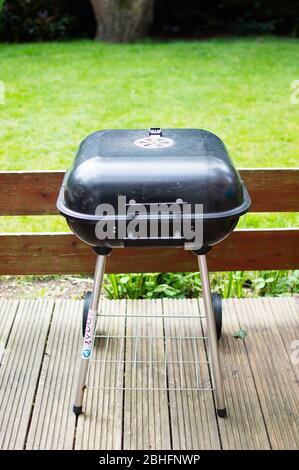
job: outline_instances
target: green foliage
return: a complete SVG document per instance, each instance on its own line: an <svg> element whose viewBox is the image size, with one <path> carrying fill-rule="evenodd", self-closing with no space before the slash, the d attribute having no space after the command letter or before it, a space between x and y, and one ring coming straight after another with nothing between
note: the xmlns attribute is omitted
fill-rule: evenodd
<svg viewBox="0 0 299 470"><path fill-rule="evenodd" d="M299 293L299 270L295 270L287 273L283 273L280 271L265 271L257 272L255 277L252 280L252 288L255 295L264 296L268 295L281 296L291 294Z"/></svg>
<svg viewBox="0 0 299 470"><path fill-rule="evenodd" d="M108 298L113 299L122 299L126 298L133 299L170 298L193 298L201 295L201 283L198 273L153 273L149 274L112 274L106 276L104 287ZM212 273L210 276L212 290L221 293L223 298L236 297L240 298L272 295L273 296L280 296L291 295L299 292L299 270L293 271L276 271L244 272Z"/></svg>
<svg viewBox="0 0 299 470"><path fill-rule="evenodd" d="M156 11L154 28L155 32L173 35L209 35L230 34L237 35L260 34L287 34L294 37L298 33L299 19L299 5L298 0L286 0L282 2L279 0L223 0L220 2L216 0L190 0L182 2L181 0L160 0L156 2Z"/></svg>
<svg viewBox="0 0 299 470"><path fill-rule="evenodd" d="M233 336L234 338L244 340L246 338L247 334L248 333L244 330L242 329L238 331L234 333L233 332Z"/></svg>
<svg viewBox="0 0 299 470"><path fill-rule="evenodd" d="M5 0L0 2L0 35L2 39L13 42L36 41L41 41L68 38L73 34L75 26L75 19L68 11L68 2L55 0Z"/></svg>
<svg viewBox="0 0 299 470"><path fill-rule="evenodd" d="M198 274L192 273L166 273L164 274L154 273L148 274L112 274L107 276L105 286L105 290L108 297L117 299L128 298L132 299L159 298L167 297L170 298L179 298L196 297L200 291Z"/></svg>
<svg viewBox="0 0 299 470"><path fill-rule="evenodd" d="M299 0L287 0L283 2L279 0L224 0L220 2L216 0L156 0L152 35L176 37L195 37L227 35L237 35L286 34L292 37L299 36ZM90 2L86 0L0 0L0 10L4 6L5 16L0 16L0 28L2 28L2 37L7 40L15 42L45 40L79 37L93 37L95 32L95 18ZM123 0L124 5L129 0Z"/></svg>

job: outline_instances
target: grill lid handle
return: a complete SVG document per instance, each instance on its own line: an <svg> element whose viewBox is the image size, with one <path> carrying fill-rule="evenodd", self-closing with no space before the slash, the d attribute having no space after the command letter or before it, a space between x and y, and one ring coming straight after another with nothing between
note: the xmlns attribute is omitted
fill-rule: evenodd
<svg viewBox="0 0 299 470"><path fill-rule="evenodd" d="M149 131L149 136L154 136L161 137L162 135L162 129L160 128L150 128Z"/></svg>

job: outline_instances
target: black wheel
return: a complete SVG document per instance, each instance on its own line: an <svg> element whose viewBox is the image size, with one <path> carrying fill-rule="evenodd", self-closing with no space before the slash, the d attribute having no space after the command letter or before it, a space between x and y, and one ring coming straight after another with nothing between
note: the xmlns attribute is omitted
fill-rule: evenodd
<svg viewBox="0 0 299 470"><path fill-rule="evenodd" d="M222 299L220 294L218 293L212 293L212 300L215 318L216 324L217 337L218 341L221 337L222 327Z"/></svg>
<svg viewBox="0 0 299 470"><path fill-rule="evenodd" d="M85 294L83 307L82 326L82 334L84 338L88 313L91 299L91 295L92 293L93 292L89 291Z"/></svg>

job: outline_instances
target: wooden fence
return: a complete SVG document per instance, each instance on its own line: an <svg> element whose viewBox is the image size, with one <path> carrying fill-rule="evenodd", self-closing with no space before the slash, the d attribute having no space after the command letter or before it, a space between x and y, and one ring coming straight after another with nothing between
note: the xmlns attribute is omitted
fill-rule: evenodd
<svg viewBox="0 0 299 470"><path fill-rule="evenodd" d="M14 233L12 234L0 234L0 274L56 274L93 273L95 256L92 250L70 233ZM294 269L299 267L299 229L294 228L286 229L254 229L236 230L225 241L214 247L208 256L209 269L213 271L233 270L280 269ZM0 172L0 216L33 215L57 215L56 200L64 174L60 171L40 171L35 172ZM252 198L251 212L299 212L299 168L294 169L247 169L239 170ZM115 249L107 261L107 272L141 272L198 271L195 255L182 249L160 249L156 248L146 249L130 249Z"/></svg>

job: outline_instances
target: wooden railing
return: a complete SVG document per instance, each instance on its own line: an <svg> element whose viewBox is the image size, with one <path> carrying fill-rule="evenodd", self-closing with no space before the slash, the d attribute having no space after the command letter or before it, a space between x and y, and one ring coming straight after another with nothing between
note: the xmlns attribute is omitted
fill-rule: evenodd
<svg viewBox="0 0 299 470"><path fill-rule="evenodd" d="M48 274L93 273L95 257L92 250L70 233L14 233L12 234L0 234L0 274ZM214 247L208 256L209 268L213 271L233 270L282 269L294 269L299 267L299 228L275 229L236 230L225 241ZM44 172L0 172L0 216L29 215L57 215L56 200L64 174L62 171ZM245 169L240 171L242 177L252 198L251 212L299 212L299 169ZM194 271L198 270L195 255L182 249L134 249L124 249L115 249L107 261L107 272L143 272Z"/></svg>

